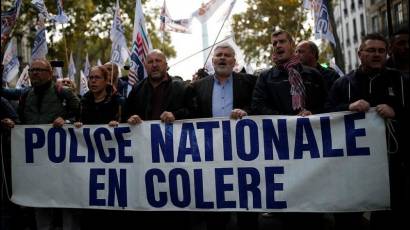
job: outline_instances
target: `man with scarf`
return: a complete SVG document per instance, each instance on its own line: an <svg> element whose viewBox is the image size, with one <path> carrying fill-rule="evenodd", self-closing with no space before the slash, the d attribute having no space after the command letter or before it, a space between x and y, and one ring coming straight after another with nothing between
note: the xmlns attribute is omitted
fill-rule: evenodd
<svg viewBox="0 0 410 230"><path fill-rule="evenodd" d="M324 103L327 95L324 83L323 78L317 70L300 64L299 60L294 54L295 44L290 34L283 30L273 31L271 39L273 48L272 58L275 66L262 72L258 79L253 93L252 102L252 110L255 114L262 115L293 115L306 116L324 111ZM271 216L282 223L285 229L299 229L297 228L323 229L322 214L306 213L278 213Z"/></svg>
<svg viewBox="0 0 410 230"><path fill-rule="evenodd" d="M273 52L272 56L275 66L261 73L256 84L252 100L252 108L255 113L261 115L298 115L305 116L322 112L324 107L324 103L327 95L323 79L319 72L312 68L300 64L299 60L294 54L295 45L292 37L287 31L279 30L272 33L272 40Z"/></svg>

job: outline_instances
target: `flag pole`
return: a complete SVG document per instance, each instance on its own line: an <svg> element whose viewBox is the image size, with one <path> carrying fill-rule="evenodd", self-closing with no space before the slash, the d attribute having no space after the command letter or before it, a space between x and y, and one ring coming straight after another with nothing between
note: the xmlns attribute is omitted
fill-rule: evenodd
<svg viewBox="0 0 410 230"><path fill-rule="evenodd" d="M67 70L68 70L68 53L67 44L66 40L67 40L65 35L65 31L64 24L60 24L62 25L62 30L64 43L65 49L65 58L67 65ZM67 72L67 74L70 74L68 72L68 71ZM69 76L67 75L68 76L69 79Z"/></svg>

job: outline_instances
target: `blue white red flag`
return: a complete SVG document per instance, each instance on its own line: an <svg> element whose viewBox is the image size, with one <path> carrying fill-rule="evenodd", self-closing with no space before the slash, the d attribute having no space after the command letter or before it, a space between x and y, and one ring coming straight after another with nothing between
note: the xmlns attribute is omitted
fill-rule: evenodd
<svg viewBox="0 0 410 230"><path fill-rule="evenodd" d="M31 55L31 60L40 58L45 59L48 52L48 49L46 39L46 28L44 24L44 16L41 14L39 14L39 17L36 28L37 30Z"/></svg>
<svg viewBox="0 0 410 230"><path fill-rule="evenodd" d="M75 64L73 58L72 51L70 54L70 58L68 68L68 75L69 79L75 82L75 78L76 70Z"/></svg>
<svg viewBox="0 0 410 230"><path fill-rule="evenodd" d="M2 75L3 77L3 81L7 82L8 83L10 82L17 76L19 69L20 64L17 55L17 45L15 39L11 39L4 54L3 61L2 63L4 67Z"/></svg>
<svg viewBox="0 0 410 230"><path fill-rule="evenodd" d="M116 64L121 68L123 67L126 61L129 57L129 51L127 47L126 40L124 34L124 29L122 24L120 7L119 6L119 1L117 0L116 4L115 13L113 20L113 22L110 34L110 38L112 42L111 58L111 62Z"/></svg>
<svg viewBox="0 0 410 230"><path fill-rule="evenodd" d="M6 43L9 36L12 30L13 29L17 19L18 18L21 5L21 0L16 0L13 6L10 10L3 12L1 12L1 47L3 47Z"/></svg>
<svg viewBox="0 0 410 230"><path fill-rule="evenodd" d="M68 22L69 20L68 16L65 13L63 9L63 0L55 0L57 8L57 15L55 16L53 16L50 18L60 24L64 24Z"/></svg>
<svg viewBox="0 0 410 230"><path fill-rule="evenodd" d="M45 17L43 18L49 19L50 17L50 16L46 7L43 0L32 0L31 2L34 6L38 12L39 13L43 15Z"/></svg>
<svg viewBox="0 0 410 230"><path fill-rule="evenodd" d="M29 65L25 65L27 66L25 67L20 75L18 80L16 84L16 88L23 88L30 87L31 85L31 84L28 71L29 67Z"/></svg>
<svg viewBox="0 0 410 230"><path fill-rule="evenodd" d="M166 6L166 4L165 0L164 1L163 6L161 10L160 19L160 31L169 31L183 33L191 33L191 26L192 18L175 20L171 18L170 14Z"/></svg>
<svg viewBox="0 0 410 230"><path fill-rule="evenodd" d="M147 54L152 49L152 45L145 26L145 22L144 15L142 9L142 5L140 0L137 0L136 3L134 23L133 37L132 44L130 60L130 66L128 78L129 84L133 85L147 76L146 71L144 66L144 62Z"/></svg>

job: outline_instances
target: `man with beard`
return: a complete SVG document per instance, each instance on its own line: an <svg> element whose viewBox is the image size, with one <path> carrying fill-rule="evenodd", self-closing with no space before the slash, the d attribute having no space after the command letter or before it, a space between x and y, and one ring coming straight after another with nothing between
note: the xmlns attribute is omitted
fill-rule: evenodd
<svg viewBox="0 0 410 230"><path fill-rule="evenodd" d="M230 117L234 119L239 119L251 113L251 98L256 79L252 75L232 72L236 62L234 49L228 44L221 44L215 47L212 59L212 63L215 71L215 74L194 81L191 86L193 90L195 101L195 117L201 118L218 117ZM226 212L210 212L204 213L207 229L225 229L230 217L230 213ZM238 225L239 229L254 229L257 225L258 213L238 213Z"/></svg>
<svg viewBox="0 0 410 230"><path fill-rule="evenodd" d="M259 77L256 83L252 98L252 109L255 114L260 115L291 115L306 116L319 113L324 110L324 103L327 95L322 75L317 70L307 66L302 65L299 61L298 57L294 55L295 46L294 41L289 32L282 30L277 30L272 33L271 39L273 48L272 59L275 64L275 66L262 72ZM322 215L313 213L277 213L270 215L275 219L282 223L285 229L323 229Z"/></svg>
<svg viewBox="0 0 410 230"><path fill-rule="evenodd" d="M409 131L406 129L408 116L405 111L409 100L409 93L406 91L409 87L408 82L400 72L394 69L385 68L388 44L386 39L382 35L376 34L369 34L364 37L358 51L358 55L361 62L360 67L335 82L330 92L326 107L330 111L344 111L365 112L369 111L370 107L374 107L379 115L389 121L393 121L394 129L391 133L398 138L398 149L394 150L396 146L390 151L389 160L391 199L391 204L392 212L389 211L372 213L371 224L380 229L388 229L393 222L397 223L399 222L404 225L408 224L404 215L408 202L403 198L406 196L404 186L405 182L405 178L408 174L408 164L405 160L408 156L408 152L404 152L401 144L404 144L403 136L399 134ZM335 214L337 229L347 229L356 228L360 225L361 219L361 213Z"/></svg>

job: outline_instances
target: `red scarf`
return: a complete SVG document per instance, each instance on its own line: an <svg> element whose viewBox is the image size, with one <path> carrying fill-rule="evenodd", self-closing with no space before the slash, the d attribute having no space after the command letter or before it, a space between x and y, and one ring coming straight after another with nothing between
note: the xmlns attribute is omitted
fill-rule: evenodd
<svg viewBox="0 0 410 230"><path fill-rule="evenodd" d="M287 72L289 77L288 79L291 86L290 94L292 95L292 107L294 111L300 110L304 110L305 104L305 86L304 86L302 78L299 72L295 69L297 65L301 64L300 63L299 59L295 56L293 55L287 62L277 65L281 68L285 69Z"/></svg>

